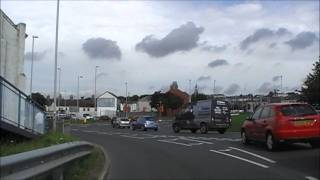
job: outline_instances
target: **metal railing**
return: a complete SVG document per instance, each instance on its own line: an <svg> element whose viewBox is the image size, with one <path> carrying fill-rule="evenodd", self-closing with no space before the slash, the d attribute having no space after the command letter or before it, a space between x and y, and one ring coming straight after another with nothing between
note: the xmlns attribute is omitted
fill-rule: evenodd
<svg viewBox="0 0 320 180"><path fill-rule="evenodd" d="M83 157L90 154L94 148L93 144L83 141L74 141L76 142L71 142L52 146L21 153L0 158L0 180L9 180L18 179L20 180L34 178L38 179L38 177L41 179L63 179L63 169L65 165L72 161Z"/></svg>
<svg viewBox="0 0 320 180"><path fill-rule="evenodd" d="M45 132L46 118L43 107L42 107L34 101L31 100L29 96L28 96L0 75L0 120L24 130L28 131L35 134L44 134Z"/></svg>

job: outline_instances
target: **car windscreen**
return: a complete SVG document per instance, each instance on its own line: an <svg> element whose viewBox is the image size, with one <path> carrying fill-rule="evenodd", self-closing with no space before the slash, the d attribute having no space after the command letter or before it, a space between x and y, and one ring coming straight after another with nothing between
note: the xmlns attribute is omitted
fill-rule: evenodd
<svg viewBox="0 0 320 180"><path fill-rule="evenodd" d="M153 117L144 117L145 121L155 121Z"/></svg>
<svg viewBox="0 0 320 180"><path fill-rule="evenodd" d="M285 116L299 116L312 115L316 115L317 113L310 105L304 104L292 104L294 105L289 105L281 107L281 113Z"/></svg>

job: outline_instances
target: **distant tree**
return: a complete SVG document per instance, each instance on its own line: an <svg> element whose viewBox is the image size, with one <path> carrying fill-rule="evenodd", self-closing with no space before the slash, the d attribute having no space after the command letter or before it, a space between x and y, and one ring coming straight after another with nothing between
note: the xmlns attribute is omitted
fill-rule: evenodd
<svg viewBox="0 0 320 180"><path fill-rule="evenodd" d="M191 98L191 102L196 102L200 100L205 100L209 98L208 95L207 95L200 93L195 93L193 94L192 94Z"/></svg>
<svg viewBox="0 0 320 180"><path fill-rule="evenodd" d="M159 92L161 91L155 91L157 92L153 92L155 93L151 95L151 99L150 106L153 108L158 108L159 104L164 102L165 101L165 97L164 93Z"/></svg>
<svg viewBox="0 0 320 180"><path fill-rule="evenodd" d="M150 106L153 108L158 108L161 103L164 107L164 108L177 109L182 106L183 102L183 101L180 97L173 94L169 92L165 93L161 93L160 91L156 91L151 97L151 98Z"/></svg>
<svg viewBox="0 0 320 180"><path fill-rule="evenodd" d="M47 99L41 94L37 92L38 93L32 93L31 98L32 96L32 100L36 102L43 107L48 104Z"/></svg>
<svg viewBox="0 0 320 180"><path fill-rule="evenodd" d="M131 101L135 102L139 100L139 96L138 95L134 95L130 97L128 97L129 102L130 101Z"/></svg>
<svg viewBox="0 0 320 180"><path fill-rule="evenodd" d="M274 96L274 92L272 91L270 91L267 96L269 97L273 97Z"/></svg>
<svg viewBox="0 0 320 180"><path fill-rule="evenodd" d="M313 65L314 66L311 73L308 74L303 86L302 86L301 90L302 94L306 101L310 103L311 104L320 104L320 55L319 58Z"/></svg>

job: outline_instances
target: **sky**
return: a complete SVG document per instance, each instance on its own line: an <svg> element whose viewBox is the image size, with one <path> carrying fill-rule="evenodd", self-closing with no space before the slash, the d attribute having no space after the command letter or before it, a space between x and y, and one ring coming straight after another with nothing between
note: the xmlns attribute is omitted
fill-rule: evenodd
<svg viewBox="0 0 320 180"><path fill-rule="evenodd" d="M97 95L109 90L117 95L125 96L125 82L128 82L128 92L132 95L150 94L159 90L165 92L173 81L177 81L179 88L189 93L189 80L191 80L191 90L197 85L200 93L212 94L215 80L215 93L224 93L228 95L245 94L265 94L274 89L279 89L282 81L283 91L293 91L300 88L307 74L311 72L313 63L319 58L319 1L203 1L199 2L193 1L62 1L60 3L59 42L58 65L61 69L61 93L66 97L77 92L77 76L84 76L80 81L80 96L89 96L94 95L94 87L95 67L99 66L97 76ZM53 87L56 1L17 1L1 0L1 8L16 24L22 22L26 24L27 34L25 49L25 72L27 79L27 90L30 82L30 67L32 35L40 36L35 41L35 58L33 77L33 91L52 95Z"/></svg>

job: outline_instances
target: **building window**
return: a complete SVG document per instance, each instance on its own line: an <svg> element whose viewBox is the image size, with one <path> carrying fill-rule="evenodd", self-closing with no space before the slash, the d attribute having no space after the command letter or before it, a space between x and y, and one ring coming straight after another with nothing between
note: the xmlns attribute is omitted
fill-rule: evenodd
<svg viewBox="0 0 320 180"><path fill-rule="evenodd" d="M116 107L115 102L115 98L99 98L97 101L98 107Z"/></svg>
<svg viewBox="0 0 320 180"><path fill-rule="evenodd" d="M87 108L87 111L90 111L90 108Z"/></svg>
<svg viewBox="0 0 320 180"><path fill-rule="evenodd" d="M83 111L85 111L85 108L83 108Z"/></svg>

